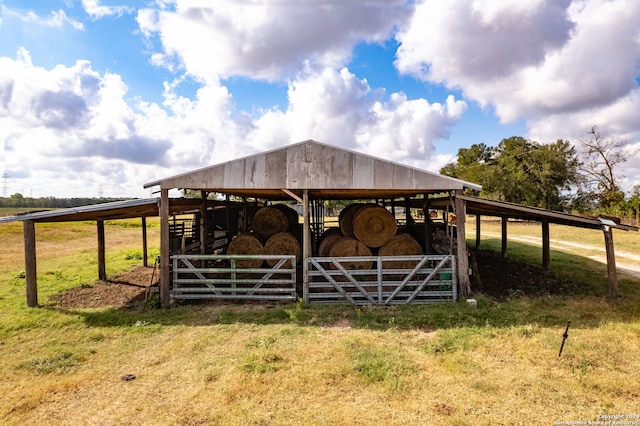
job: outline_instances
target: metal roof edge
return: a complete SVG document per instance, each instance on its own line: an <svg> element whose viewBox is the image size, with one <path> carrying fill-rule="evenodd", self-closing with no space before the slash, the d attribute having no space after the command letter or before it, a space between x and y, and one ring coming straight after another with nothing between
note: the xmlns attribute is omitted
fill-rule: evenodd
<svg viewBox="0 0 640 426"><path fill-rule="evenodd" d="M483 189L481 185L444 175L439 173L426 170L382 158L350 149L308 139L307 140L291 144L270 150L257 153L219 163L196 169L143 184L144 189L160 185L165 181L182 177L195 173L225 165L233 162L246 160L260 155L264 155L309 143L343 151L354 154L363 156L394 165L405 168L450 180L461 184L462 187L479 191Z"/></svg>

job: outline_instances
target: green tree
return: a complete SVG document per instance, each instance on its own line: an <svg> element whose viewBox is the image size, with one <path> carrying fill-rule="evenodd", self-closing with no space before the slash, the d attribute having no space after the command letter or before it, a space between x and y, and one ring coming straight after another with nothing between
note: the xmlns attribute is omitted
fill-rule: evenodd
<svg viewBox="0 0 640 426"><path fill-rule="evenodd" d="M563 210L567 201L570 188L577 184L579 176L578 171L580 164L574 147L567 141L559 140L552 144L544 145L516 136L507 139L503 139L497 147L491 148L483 144L474 145L468 149L459 149L457 162L446 165L441 171L441 173L484 185L480 195L490 198L531 206L557 210Z"/></svg>
<svg viewBox="0 0 640 426"><path fill-rule="evenodd" d="M494 160L495 152L495 148L490 147L483 143L478 144L474 144L469 148L459 148L457 156L457 162L445 165L440 171L440 173L446 175L485 186L488 185L488 179L492 171L492 164Z"/></svg>

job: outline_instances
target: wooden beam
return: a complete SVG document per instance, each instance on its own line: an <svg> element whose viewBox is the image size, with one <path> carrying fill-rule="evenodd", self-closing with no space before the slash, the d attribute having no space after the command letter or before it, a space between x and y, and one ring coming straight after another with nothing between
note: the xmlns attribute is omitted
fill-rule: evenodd
<svg viewBox="0 0 640 426"><path fill-rule="evenodd" d="M161 306L164 308L170 307L170 261L169 214L170 216L168 189L162 188L161 193L159 210L160 216L160 282L159 289Z"/></svg>
<svg viewBox="0 0 640 426"><path fill-rule="evenodd" d="M284 189L281 189L284 193L288 195L295 200L300 203L301 203L305 202L301 198L291 191L288 190L288 189L282 188Z"/></svg>
<svg viewBox="0 0 640 426"><path fill-rule="evenodd" d="M549 221L543 221L542 224L542 265L544 271L549 271L550 267L550 240Z"/></svg>
<svg viewBox="0 0 640 426"><path fill-rule="evenodd" d="M504 259L508 258L508 254L507 249L508 243L507 228L508 218L503 216L501 219L501 254Z"/></svg>
<svg viewBox="0 0 640 426"><path fill-rule="evenodd" d="M23 220L24 241L25 263L26 296L27 306L30 307L38 307L36 263L36 251L35 228L35 223L31 220Z"/></svg>
<svg viewBox="0 0 640 426"><path fill-rule="evenodd" d="M609 286L609 297L613 298L617 298L619 295L617 280L617 276L616 267L614 246L613 235L612 227L603 224L603 229L605 240L606 253L607 261L607 267Z"/></svg>
<svg viewBox="0 0 640 426"><path fill-rule="evenodd" d="M105 239L104 220L97 220L97 229L98 251L98 279L101 281L106 281L107 277L106 272L105 247Z"/></svg>
<svg viewBox="0 0 640 426"><path fill-rule="evenodd" d="M480 248L481 236L481 215L477 214L479 215L476 215L476 235L475 248L478 249Z"/></svg>
<svg viewBox="0 0 640 426"><path fill-rule="evenodd" d="M433 237L433 226L430 215L430 203L429 194L425 193L424 196L425 201L424 204L423 211L425 223L424 229L425 239L425 254L433 254L434 250L432 245Z"/></svg>
<svg viewBox="0 0 640 426"><path fill-rule="evenodd" d="M146 216L142 216L141 221L142 219L142 229L143 259L143 263L144 267L148 267L148 252L147 231Z"/></svg>
<svg viewBox="0 0 640 426"><path fill-rule="evenodd" d="M414 222L413 218L411 214L411 201L410 197L405 197L405 201L404 205L405 211L405 220L407 228L409 230L414 223Z"/></svg>
<svg viewBox="0 0 640 426"><path fill-rule="evenodd" d="M200 235L199 234L200 242L200 252L202 255L206 254L207 244L208 227L207 208L207 200L208 192L204 191L201 191L201 196L202 200L199 211L200 215L199 225Z"/></svg>
<svg viewBox="0 0 640 426"><path fill-rule="evenodd" d="M457 255L458 279L461 295L465 297L471 295L471 289L469 273L469 263L466 240L466 204L464 200L456 196L455 201L456 226L457 228L456 236L457 242ZM461 195L462 191L456 191L456 195Z"/></svg>
<svg viewBox="0 0 640 426"><path fill-rule="evenodd" d="M307 258L311 256L311 235L309 215L309 201L308 190L304 188L303 193L303 251L302 255L303 273L303 301L308 304L308 288L309 284L308 275Z"/></svg>

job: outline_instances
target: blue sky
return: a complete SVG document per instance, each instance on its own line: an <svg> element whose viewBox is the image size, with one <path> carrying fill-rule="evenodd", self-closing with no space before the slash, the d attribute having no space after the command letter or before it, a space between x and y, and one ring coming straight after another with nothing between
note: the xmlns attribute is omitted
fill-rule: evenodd
<svg viewBox="0 0 640 426"><path fill-rule="evenodd" d="M628 160L620 174L625 190L640 182L640 21L640 2L633 0L454 0L450 1L358 0L286 0L258 1L152 0L132 2L112 0L0 0L0 173L8 175L2 191L33 196L150 196L142 187L145 182L303 140L312 139L433 171L454 160L457 149L481 142L491 145L516 134L544 143L567 138L579 148L588 128L596 125L611 137L628 140Z"/></svg>

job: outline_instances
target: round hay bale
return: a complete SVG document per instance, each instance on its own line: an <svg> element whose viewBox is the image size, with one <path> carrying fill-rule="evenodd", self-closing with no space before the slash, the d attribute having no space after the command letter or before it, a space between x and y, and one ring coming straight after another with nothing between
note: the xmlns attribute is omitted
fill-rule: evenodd
<svg viewBox="0 0 640 426"><path fill-rule="evenodd" d="M341 231L344 236L350 237L354 237L353 228L353 218L356 212L366 204L360 203L355 203L348 205L340 211L339 218L339 226Z"/></svg>
<svg viewBox="0 0 640 426"><path fill-rule="evenodd" d="M270 237L280 232L285 232L289 230L289 222L285 214L281 211L272 207L261 207L255 214L252 221L252 230L257 234L265 241Z"/></svg>
<svg viewBox="0 0 640 426"><path fill-rule="evenodd" d="M366 205L360 209L354 214L353 221L353 229L354 237L368 246L372 248L381 247L395 236L397 231L397 225L395 219L391 213L383 207L378 205Z"/></svg>
<svg viewBox="0 0 640 426"><path fill-rule="evenodd" d="M371 250L364 244L355 238L347 237L341 237L332 243L329 253L329 257L346 257L367 256L371 256L372 254ZM365 261L359 262L355 261L341 264L348 270L356 270L371 269L373 262L371 261Z"/></svg>
<svg viewBox="0 0 640 426"><path fill-rule="evenodd" d="M380 248L379 253L380 256L403 256L422 255L422 246L411 235L403 233L397 235ZM405 260L403 261L391 261L383 262L383 269L407 269L414 268L418 262L414 260Z"/></svg>
<svg viewBox="0 0 640 426"><path fill-rule="evenodd" d="M231 241L227 249L227 254L232 255L260 255L264 254L264 247L259 237L250 233L245 233L237 236ZM244 260L236 260L236 266L240 268L258 268L262 266L263 260L261 259L248 259Z"/></svg>
<svg viewBox="0 0 640 426"><path fill-rule="evenodd" d="M328 228L321 236L320 243L318 249L318 255L321 257L325 257L329 256L330 250L333 243L338 239L343 237L341 230L338 228Z"/></svg>
<svg viewBox="0 0 640 426"><path fill-rule="evenodd" d="M296 256L296 263L299 263L301 258L301 247L299 242L293 234L286 232L281 232L270 237L267 241L264 247L264 253L268 255L292 255ZM267 264L272 267L276 265L277 260L266 260ZM291 266L289 263L285 266Z"/></svg>
<svg viewBox="0 0 640 426"><path fill-rule="evenodd" d="M297 211L288 205L284 204L272 204L270 207L274 208L284 213L287 218L289 225L288 231L291 231L299 225L299 216Z"/></svg>

